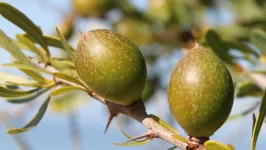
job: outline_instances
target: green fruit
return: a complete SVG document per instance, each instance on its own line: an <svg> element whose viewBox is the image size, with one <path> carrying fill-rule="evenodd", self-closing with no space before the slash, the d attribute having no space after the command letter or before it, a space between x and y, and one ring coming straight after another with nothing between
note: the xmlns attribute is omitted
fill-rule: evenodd
<svg viewBox="0 0 266 150"><path fill-rule="evenodd" d="M162 23L165 23L170 20L171 16L171 6L169 2L169 0L149 0L148 3L148 8L146 14L149 19Z"/></svg>
<svg viewBox="0 0 266 150"><path fill-rule="evenodd" d="M115 24L115 31L127 37L131 40L138 45L148 44L151 43L152 39L152 30L150 24L149 24L144 21L136 19L130 18L126 18L122 19Z"/></svg>
<svg viewBox="0 0 266 150"><path fill-rule="evenodd" d="M72 0L72 3L74 11L79 15L84 17L93 16L102 16L108 9L110 5L110 1L108 0Z"/></svg>
<svg viewBox="0 0 266 150"><path fill-rule="evenodd" d="M234 88L232 79L230 74L226 67L220 59L210 50L197 45L191 52L181 59L181 60L176 66L171 76L170 83L168 89L168 96L169 106L172 113L176 120L188 135L195 137L209 137L225 123L232 109L234 94Z"/></svg>
<svg viewBox="0 0 266 150"><path fill-rule="evenodd" d="M108 101L125 106L130 104L140 99L142 92L144 88L147 76L146 64L144 59L140 51L136 45L130 41L125 37L119 34L107 30L101 29L93 30L82 34L82 36L79 41L77 50L76 55L76 67L81 79L87 84L89 88L104 98Z"/></svg>

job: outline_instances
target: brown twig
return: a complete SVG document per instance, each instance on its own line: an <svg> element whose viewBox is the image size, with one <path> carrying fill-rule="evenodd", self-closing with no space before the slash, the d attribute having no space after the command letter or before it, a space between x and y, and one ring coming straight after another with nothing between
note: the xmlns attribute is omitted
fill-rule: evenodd
<svg viewBox="0 0 266 150"><path fill-rule="evenodd" d="M149 133L155 138L159 138L171 143L176 146L182 150L188 150L188 144L173 137L177 133L175 133L166 128L158 123L151 117L147 114L144 103L140 100L128 106L123 106L107 101L103 98L92 91L87 91L89 95L97 100L106 106L108 110L114 114L118 114L118 113L126 115L132 118L141 123L144 127L148 129ZM59 72L58 70L53 67L49 65L44 64L33 58L30 58L33 64L37 67L53 73ZM71 82L67 82L58 78L54 77L56 81L57 81L63 84L75 86ZM203 148L199 150L204 150L204 148Z"/></svg>

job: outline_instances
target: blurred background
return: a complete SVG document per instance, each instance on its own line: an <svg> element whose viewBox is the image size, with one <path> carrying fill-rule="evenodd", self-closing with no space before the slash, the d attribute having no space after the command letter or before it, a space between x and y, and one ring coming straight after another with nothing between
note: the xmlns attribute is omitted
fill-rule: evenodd
<svg viewBox="0 0 266 150"><path fill-rule="evenodd" d="M184 132L178 125L170 114L167 101L167 86L172 69L184 54L194 47L196 40L203 45L214 47L218 45L221 51L215 52L228 66L236 84L237 92L231 118L210 138L226 144L231 144L237 149L245 150L250 148L252 125L252 112L257 113L263 91L247 77L242 75L243 71L250 70L263 72L265 60L264 55L265 51L266 35L266 6L263 0L143 0L59 0L55 1L49 0L4 0L24 13L36 24L40 26L45 35L56 36L55 26L59 27L70 44L75 48L81 32L101 28L109 29L121 33L137 44L145 57L148 66L148 80L142 97L146 104L148 113L155 114L172 125L185 136ZM115 118L106 134L104 132L108 114L103 105L81 92L72 92L62 96L54 98L50 104L48 110L38 126L31 131L15 136L8 135L5 130L12 127L22 127L36 112L44 100L44 96L39 97L35 100L26 104L11 104L0 98L0 149L7 150L96 150L104 149L119 150L167 149L173 146L161 140L156 139L146 145L133 147L121 147L113 145L114 142L122 142L127 140L120 131L119 127L132 136L137 136L146 130L138 123L122 115ZM17 33L24 32L0 16L0 28L10 37L15 39ZM258 150L264 150L266 146L265 140L266 130L263 126L256 146ZM0 64L11 62L10 55L5 51L0 49ZM9 72L22 75L20 71L0 67L0 72ZM64 53L55 49L51 50L53 57L64 57ZM215 45L210 40L215 40L221 42ZM210 34L209 29L214 29Z"/></svg>

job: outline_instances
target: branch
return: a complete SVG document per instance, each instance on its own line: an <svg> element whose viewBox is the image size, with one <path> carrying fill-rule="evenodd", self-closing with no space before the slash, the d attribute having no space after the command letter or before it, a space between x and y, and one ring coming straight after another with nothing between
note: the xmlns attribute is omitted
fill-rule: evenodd
<svg viewBox="0 0 266 150"><path fill-rule="evenodd" d="M177 134L173 132L158 123L152 118L147 114L144 103L140 100L128 106L123 106L107 101L103 98L92 91L87 91L90 96L94 98L100 102L112 113L116 114L120 113L128 116L132 118L141 123L144 127L148 129L149 133L151 133L152 134L154 138L159 138L164 140L178 147L183 150L188 150L188 144L173 137L173 135ZM33 64L37 67L53 73L59 72L58 70L51 66L44 63L42 63L37 60L33 58L30 58ZM73 84L64 80L54 77L56 82L63 84L69 85L73 85ZM202 150L205 148L200 148L202 149L198 149L198 150Z"/></svg>

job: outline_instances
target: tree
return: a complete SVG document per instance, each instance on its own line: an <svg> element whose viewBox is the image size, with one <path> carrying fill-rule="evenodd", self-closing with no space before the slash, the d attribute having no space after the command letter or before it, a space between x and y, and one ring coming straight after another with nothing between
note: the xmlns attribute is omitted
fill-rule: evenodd
<svg viewBox="0 0 266 150"><path fill-rule="evenodd" d="M4 64L1 66L17 68L27 75L30 78L26 78L2 72L0 75L3 82L0 87L0 96L5 98L8 102L15 103L25 103L33 100L46 92L50 92L50 96L45 100L40 109L30 122L22 128L14 128L6 131L10 134L14 134L29 131L39 123L43 116L50 102L51 97L59 95L67 95L69 91L77 90L81 90L102 103L108 108L110 115L107 125L108 126L114 116L118 114L124 114L136 120L149 130L145 133L137 137L133 138L122 131L125 136L129 138L128 142L116 144L127 146L144 144L150 141L154 138L160 138L168 142L181 149L232 149L232 146L219 143L208 139L210 137L189 137L188 141L183 137L170 125L155 115L147 114L144 104L154 92L156 88L163 88L160 83L161 77L156 73L149 77L145 87L142 85L137 89L144 88L141 98L129 104L117 103L117 96L109 97L99 90L91 90L92 85L85 78L81 76L82 71L78 69L78 65L74 63L76 49L66 42L72 37L76 21L89 17L95 17L99 19L110 21L113 30L127 37L139 46L142 51L147 64L151 66L159 59L161 55L173 51L178 47L183 49L185 53L194 47L195 40L200 43L203 47L210 48L226 65L232 74L236 93L236 97L257 96L262 96L266 85L265 80L264 70L258 69L251 70L246 68L239 62L242 61L258 66L263 65L264 61L264 42L266 35L264 27L265 21L263 9L264 1L255 1L245 0L240 2L236 1L227 2L236 10L236 20L230 25L220 25L213 29L204 21L203 16L205 10L210 9L217 11L225 6L226 2L210 1L201 1L197 2L189 1L184 2L172 0L150 0L147 9L143 12L139 10L129 1L120 1L116 0L112 1L103 0L97 1L86 1L72 0L73 10L63 21L63 26L56 27L57 37L44 35L40 27L36 25L26 16L21 12L9 4L0 2L0 14L5 18L23 30L26 34L17 34L16 40L10 39L1 29L0 40L0 46L11 54L13 63L9 64ZM265 97L263 97L260 106L260 112L257 116L253 115L253 128L251 149L255 149L256 141L265 116ZM56 58L51 55L51 47L55 47L64 51L60 58ZM111 11L118 11L121 15L117 21L107 17ZM253 111L259 104L240 114L233 116L229 119L237 118L245 115ZM27 50L34 54L34 56L29 56L21 50ZM159 50L159 54L152 51L155 46ZM29 90L19 89L24 86L32 88ZM50 77L42 76L47 73ZM57 102L64 101L63 97ZM119 41L127 41L122 39L118 38ZM245 13L249 7L248 15ZM71 106L71 101L66 103ZM115 49L119 46L115 44ZM101 37L102 40L107 37Z"/></svg>

